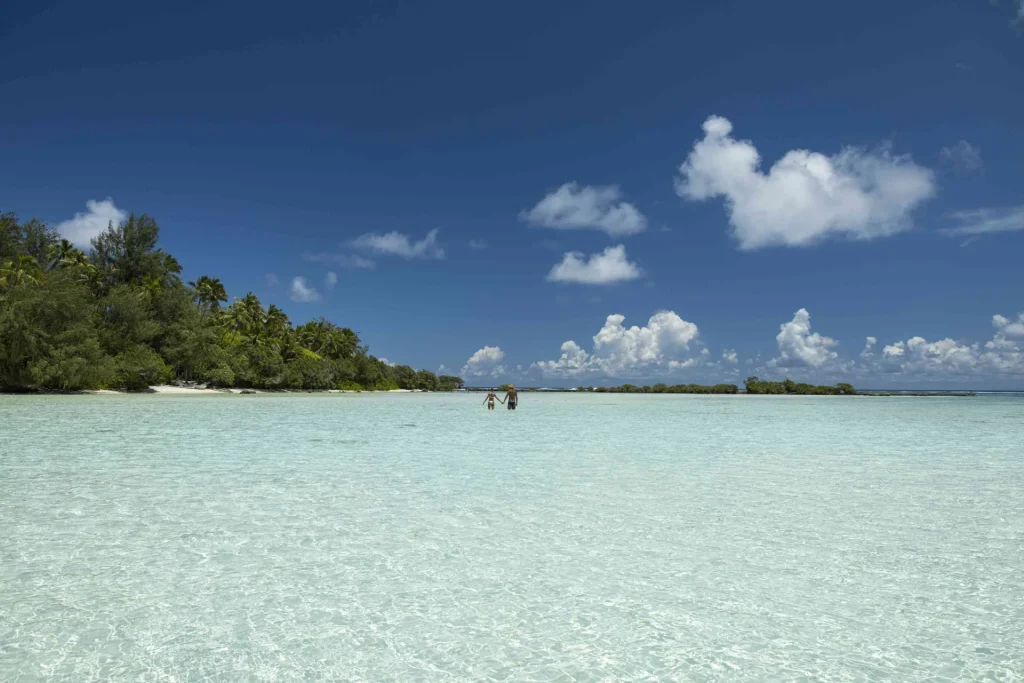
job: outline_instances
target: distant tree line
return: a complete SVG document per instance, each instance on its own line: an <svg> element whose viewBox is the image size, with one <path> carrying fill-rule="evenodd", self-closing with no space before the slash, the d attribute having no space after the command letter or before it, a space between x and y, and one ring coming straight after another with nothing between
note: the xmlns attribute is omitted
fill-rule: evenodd
<svg viewBox="0 0 1024 683"><path fill-rule="evenodd" d="M745 384L746 394L784 394L807 395L852 395L857 393L853 386L847 383L839 383L835 385L813 385L805 383L798 383L788 379L781 382L760 380L756 375L746 379Z"/></svg>
<svg viewBox="0 0 1024 683"><path fill-rule="evenodd" d="M578 387L577 392L614 393L697 394L738 394L738 387L733 384L725 384L707 385L689 384L667 385L662 383L651 385L637 386L630 383L615 387Z"/></svg>
<svg viewBox="0 0 1024 683"><path fill-rule="evenodd" d="M451 391L462 387L463 379L387 363L371 355L356 333L322 318L295 326L275 304L265 308L252 292L226 306L228 295L219 279L205 275L185 284L180 277L182 267L174 257L158 247L159 228L153 217L133 215L93 239L87 255L38 219L21 223L13 213L0 213L0 391L75 390L110 388L137 390L176 379L226 387L274 389L416 389L428 391Z"/></svg>

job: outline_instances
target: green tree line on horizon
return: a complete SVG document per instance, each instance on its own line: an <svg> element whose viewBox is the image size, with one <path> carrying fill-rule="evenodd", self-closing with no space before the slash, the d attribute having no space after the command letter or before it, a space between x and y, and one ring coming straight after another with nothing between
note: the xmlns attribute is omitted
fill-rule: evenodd
<svg viewBox="0 0 1024 683"><path fill-rule="evenodd" d="M676 394L738 394L738 387L734 384L701 385L697 384L686 384L668 385L664 383L659 383L652 385L639 386L627 383L620 386L610 387L601 386L595 387L578 387L576 392L613 393L648 393L661 394L665 393Z"/></svg>
<svg viewBox="0 0 1024 683"><path fill-rule="evenodd" d="M228 295L219 279L205 275L185 284L180 277L182 265L158 245L160 227L150 215L133 215L94 238L87 254L36 218L22 223L14 213L0 213L0 391L63 391L110 388L137 390L174 380L193 381L220 387L317 390L336 389L451 391L462 387L463 379L387 363L371 355L354 331L321 318L295 326L278 306L265 307L251 292L227 305Z"/></svg>
<svg viewBox="0 0 1024 683"><path fill-rule="evenodd" d="M857 393L854 387L848 383L839 383L835 385L813 385L805 383L798 383L788 378L781 382L760 380L757 376L747 377L745 384L745 389L747 394L781 394L804 395L852 395Z"/></svg>

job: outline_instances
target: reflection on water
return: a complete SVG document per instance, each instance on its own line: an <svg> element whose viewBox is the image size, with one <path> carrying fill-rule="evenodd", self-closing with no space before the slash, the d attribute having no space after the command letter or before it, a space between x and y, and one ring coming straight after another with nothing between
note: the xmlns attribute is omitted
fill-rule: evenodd
<svg viewBox="0 0 1024 683"><path fill-rule="evenodd" d="M473 395L0 397L0 681L611 680L1018 680L1023 668L1024 592L1021 588L1024 540L1024 399L999 395L968 399L526 395L519 410L488 412Z"/></svg>

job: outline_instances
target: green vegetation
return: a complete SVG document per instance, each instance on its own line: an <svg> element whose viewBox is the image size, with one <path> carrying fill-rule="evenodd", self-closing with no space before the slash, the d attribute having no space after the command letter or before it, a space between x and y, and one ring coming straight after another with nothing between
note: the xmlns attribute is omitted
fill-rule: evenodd
<svg viewBox="0 0 1024 683"><path fill-rule="evenodd" d="M578 392L614 393L695 394L738 394L738 387L733 384L702 385L692 384L667 385L663 383L653 385L638 386L631 384L626 384L616 387L577 387Z"/></svg>
<svg viewBox="0 0 1024 683"><path fill-rule="evenodd" d="M761 380L755 376L747 378L745 383L746 393L751 394L783 394L806 395L852 395L857 393L853 386L847 383L839 383L834 386L826 385L814 385L803 383L797 383L787 379L781 382Z"/></svg>
<svg viewBox="0 0 1024 683"><path fill-rule="evenodd" d="M206 275L186 284L179 278L182 268L175 258L158 247L159 227L151 217L134 215L95 238L87 255L37 219L21 223L13 213L1 213L0 218L0 391L62 391L108 388L139 390L174 379L218 386L271 389L413 389L448 392L462 387L463 379L400 365L394 367L372 356L353 331L320 318L295 327L275 305L265 308L252 292L226 306L228 295L220 280Z"/></svg>

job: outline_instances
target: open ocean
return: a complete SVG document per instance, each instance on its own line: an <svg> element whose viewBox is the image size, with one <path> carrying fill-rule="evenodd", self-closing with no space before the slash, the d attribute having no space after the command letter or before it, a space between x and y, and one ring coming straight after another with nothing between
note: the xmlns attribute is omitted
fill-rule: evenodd
<svg viewBox="0 0 1024 683"><path fill-rule="evenodd" d="M1020 681L1024 675L1024 397L999 393L966 398L920 398L523 394L518 412L484 410L482 393L430 395L82 396L0 396L0 681L726 681Z"/></svg>

